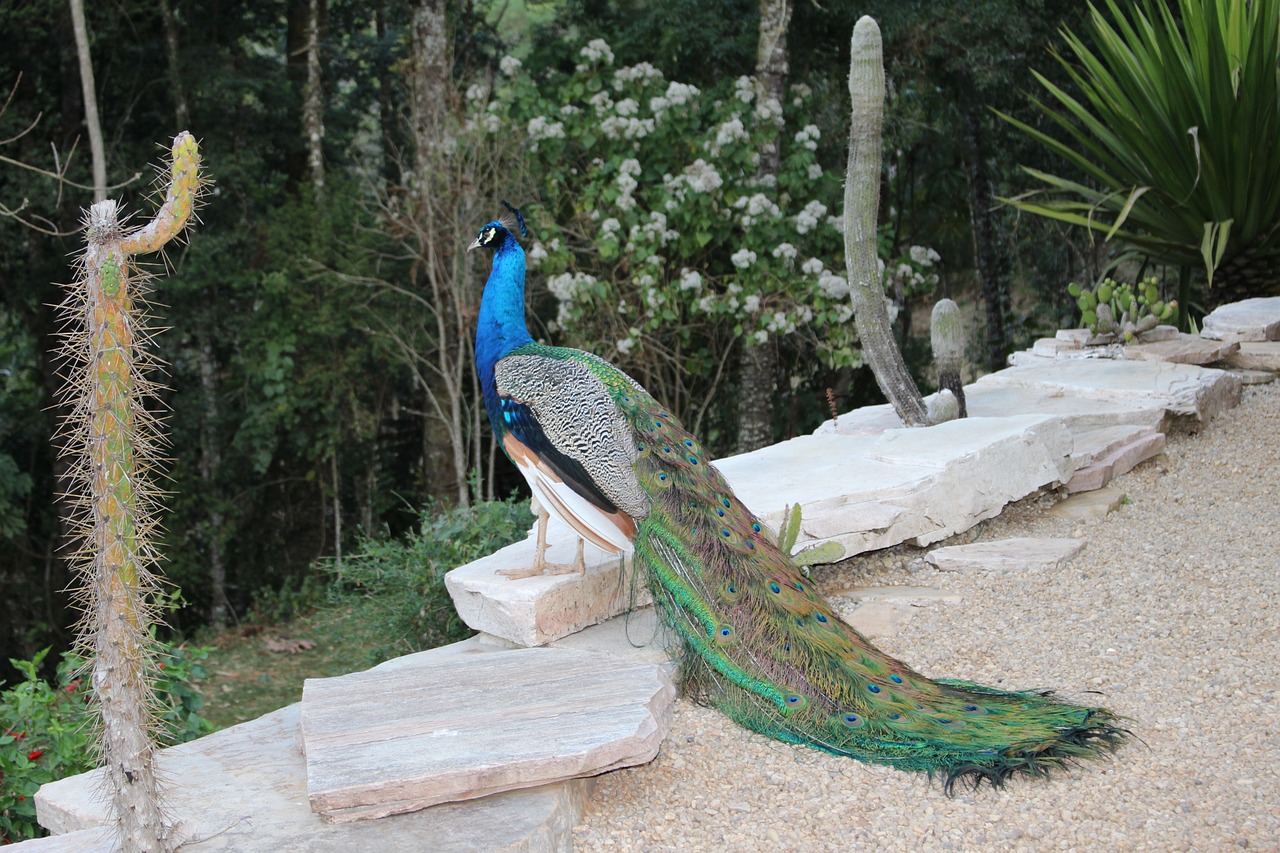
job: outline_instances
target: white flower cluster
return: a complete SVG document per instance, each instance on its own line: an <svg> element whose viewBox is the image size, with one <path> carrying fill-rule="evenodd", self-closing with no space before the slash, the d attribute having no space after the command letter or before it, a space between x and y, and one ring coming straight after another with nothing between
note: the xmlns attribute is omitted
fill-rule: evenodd
<svg viewBox="0 0 1280 853"><path fill-rule="evenodd" d="M819 258L810 258L803 263L801 267L802 272L808 275L816 275L822 272L824 268L824 264Z"/></svg>
<svg viewBox="0 0 1280 853"><path fill-rule="evenodd" d="M755 113L757 121L763 124L772 123L780 127L784 124L782 104L775 98L759 98L756 106Z"/></svg>
<svg viewBox="0 0 1280 853"><path fill-rule="evenodd" d="M683 291L696 293L701 291L703 286L703 276L695 270L687 268L682 268L680 277L677 283L680 290Z"/></svg>
<svg viewBox="0 0 1280 853"><path fill-rule="evenodd" d="M615 103L615 112L620 116L634 116L638 114L639 110L639 104L634 98L626 98Z"/></svg>
<svg viewBox="0 0 1280 853"><path fill-rule="evenodd" d="M794 106L800 106L812 95L812 91L811 87L803 83L797 83L790 88L793 95L793 100L792 102Z"/></svg>
<svg viewBox="0 0 1280 853"><path fill-rule="evenodd" d="M810 124L804 127L801 131L796 134L794 139L796 143L811 151L816 151L817 147L817 141L820 137L820 129L815 125Z"/></svg>
<svg viewBox="0 0 1280 853"><path fill-rule="evenodd" d="M630 337L620 340L616 344L616 349L620 355L627 355L634 347L637 340L633 337ZM636 333L639 331L632 328L631 332Z"/></svg>
<svg viewBox="0 0 1280 853"><path fill-rule="evenodd" d="M743 307L748 314L753 314L759 311L761 300L759 294L750 294L743 299Z"/></svg>
<svg viewBox="0 0 1280 853"><path fill-rule="evenodd" d="M753 265L757 259L756 252L743 248L731 255L730 259L736 268L741 269L746 269Z"/></svg>
<svg viewBox="0 0 1280 853"><path fill-rule="evenodd" d="M758 193L749 197L745 196L739 197L734 203L733 208L745 211L739 215L739 223L745 228L749 228L759 219L766 217L776 220L782 216L782 211L774 201L762 193Z"/></svg>
<svg viewBox="0 0 1280 853"><path fill-rule="evenodd" d="M651 98L649 103L650 109L657 118L662 118L668 110L674 107L683 106L689 103L700 94L700 90L695 86L673 81L668 86L665 95Z"/></svg>
<svg viewBox="0 0 1280 853"><path fill-rule="evenodd" d="M581 108L573 104L564 104L559 108L559 112L562 117L571 117L581 112Z"/></svg>
<svg viewBox="0 0 1280 853"><path fill-rule="evenodd" d="M644 119L614 115L605 119L600 126L605 135L612 139L640 139L654 132L656 124L653 118Z"/></svg>
<svg viewBox="0 0 1280 853"><path fill-rule="evenodd" d="M613 234L615 239L617 239L616 232L620 232L621 224L617 218L609 217L602 222L600 228L601 237L608 237Z"/></svg>
<svg viewBox="0 0 1280 853"><path fill-rule="evenodd" d="M613 88L617 91L621 91L626 83L656 79L663 79L663 73L648 62L642 62L636 65L622 68L615 72L613 80Z"/></svg>
<svg viewBox="0 0 1280 853"><path fill-rule="evenodd" d="M466 91L466 99L469 103L477 105L481 104L488 99L489 91L487 86L480 84L471 84Z"/></svg>
<svg viewBox="0 0 1280 853"><path fill-rule="evenodd" d="M827 214L827 206L818 200L811 200L794 218L796 228L799 233L806 234L817 227L822 217Z"/></svg>
<svg viewBox="0 0 1280 853"><path fill-rule="evenodd" d="M786 313L778 311L772 314L766 326L767 332L778 333L785 335L793 334L797 327L795 321L788 317Z"/></svg>
<svg viewBox="0 0 1280 853"><path fill-rule="evenodd" d="M913 262L922 267L930 267L941 260L940 256L933 248L914 245L909 248L909 254Z"/></svg>
<svg viewBox="0 0 1280 853"><path fill-rule="evenodd" d="M684 168L682 175L674 176L668 175L664 176L664 186L671 197L667 204L668 209L673 209L677 206L675 200L683 201L686 196L686 188L695 193L708 193L722 186L724 181L714 166L700 158Z"/></svg>
<svg viewBox="0 0 1280 853"><path fill-rule="evenodd" d="M501 73L508 77L514 77L519 71L522 66L522 62L514 56L506 55L499 60L499 68Z"/></svg>
<svg viewBox="0 0 1280 853"><path fill-rule="evenodd" d="M638 242L656 241L660 245L665 245L672 240L678 239L680 233L673 229L668 228L668 221L666 215L659 211L651 211L649 217L649 221L643 224L632 226L629 233L629 246L633 248ZM660 264L662 259L656 256L651 256L647 262Z"/></svg>
<svg viewBox="0 0 1280 853"><path fill-rule="evenodd" d="M819 274L817 285L819 293L830 300L839 300L848 296L850 289L849 283L845 278L823 268Z"/></svg>
<svg viewBox="0 0 1280 853"><path fill-rule="evenodd" d="M823 176L824 172L822 165L815 163L809 165L807 172L807 177L811 180L815 180L819 179Z"/></svg>
<svg viewBox="0 0 1280 853"><path fill-rule="evenodd" d="M602 39L595 39L590 41L579 51L579 55L588 61L588 63L594 63L603 60L605 64L612 65L614 58L613 52L608 44Z"/></svg>
<svg viewBox="0 0 1280 853"><path fill-rule="evenodd" d="M716 299L714 294L706 294L698 301L698 309L704 313L711 313L714 311L716 303Z"/></svg>
<svg viewBox="0 0 1280 853"><path fill-rule="evenodd" d="M718 156L722 148L736 142L749 140L749 135L740 118L735 116L717 127L715 138L707 145L713 156Z"/></svg>
<svg viewBox="0 0 1280 853"><path fill-rule="evenodd" d="M561 304L572 302L578 292L597 281L596 277L584 272L566 272L560 274L549 276L547 280L548 288Z"/></svg>
<svg viewBox="0 0 1280 853"><path fill-rule="evenodd" d="M735 97L744 103L749 104L752 102L755 96L755 82L753 78L748 76L741 76L735 82Z"/></svg>
<svg viewBox="0 0 1280 853"><path fill-rule="evenodd" d="M638 159L633 158L629 158L622 161L619 165L618 170L621 175L640 175L643 171Z"/></svg>
<svg viewBox="0 0 1280 853"><path fill-rule="evenodd" d="M531 150L538 151L538 140L558 138L562 139L566 136L563 123L558 121L552 121L545 116L536 116L529 121L527 128L528 136L532 142Z"/></svg>
<svg viewBox="0 0 1280 853"><path fill-rule="evenodd" d="M549 256L545 246L539 241L535 241L530 248L527 255L529 266L535 268L544 260Z"/></svg>
<svg viewBox="0 0 1280 853"><path fill-rule="evenodd" d="M587 100L594 108L597 115L602 115L611 111L613 107L613 101L607 90L601 90Z"/></svg>
<svg viewBox="0 0 1280 853"><path fill-rule="evenodd" d="M783 260L789 268L793 263L798 254L797 248L793 244L786 242L781 243L772 250L773 257Z"/></svg>

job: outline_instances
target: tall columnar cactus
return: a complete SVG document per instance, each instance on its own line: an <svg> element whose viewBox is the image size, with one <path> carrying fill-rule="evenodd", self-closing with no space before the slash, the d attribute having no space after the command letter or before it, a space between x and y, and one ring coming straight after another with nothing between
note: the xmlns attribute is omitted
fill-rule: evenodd
<svg viewBox="0 0 1280 853"><path fill-rule="evenodd" d="M881 173L883 107L886 96L880 32L875 20L865 15L857 21L852 35L849 89L853 107L844 202L846 262L857 327L865 360L870 364L878 384L900 418L907 426L927 426L928 418L923 399L904 362L893 335L879 271L876 239Z"/></svg>
<svg viewBox="0 0 1280 853"><path fill-rule="evenodd" d="M958 417L967 417L967 410L961 376L965 350L965 330L962 316L958 306L952 299L941 299L935 305L931 315L931 345L940 390L949 390L955 397L958 404Z"/></svg>
<svg viewBox="0 0 1280 853"><path fill-rule="evenodd" d="M79 511L71 521L81 543L76 555L82 580L79 593L84 614L77 639L91 669L91 682L100 722L101 755L123 848L132 851L167 851L174 843L162 811L153 760L157 717L152 686L156 664L152 632L158 581L152 570L157 558L153 541L160 501L154 479L163 440L156 417L144 404L157 390L147 371L155 365L142 290L149 277L139 271L133 256L160 250L180 234L191 217L199 184L199 150L193 137L184 131L174 139L166 200L156 216L143 227L126 230L115 200L94 203L85 217L87 247L61 309L66 322L65 341L72 365L64 391L71 412L64 426L64 451L71 459L69 492Z"/></svg>

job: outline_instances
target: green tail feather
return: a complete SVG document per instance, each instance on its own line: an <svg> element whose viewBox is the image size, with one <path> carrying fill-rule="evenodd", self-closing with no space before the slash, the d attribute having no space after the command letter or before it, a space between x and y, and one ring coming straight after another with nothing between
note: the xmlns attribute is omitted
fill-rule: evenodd
<svg viewBox="0 0 1280 853"><path fill-rule="evenodd" d="M685 689L744 726L774 738L864 760L943 776L948 794L958 782L999 786L1015 772L1042 777L1055 769L1117 749L1129 736L1109 710L1058 703L1045 694L1007 692L964 682L930 680L878 650L837 615L784 553L774 546L756 519L736 498L693 437L646 395L630 395L624 406L637 435L637 474L651 501L650 514L639 526L635 544L637 565L644 568L661 616L683 640Z"/></svg>

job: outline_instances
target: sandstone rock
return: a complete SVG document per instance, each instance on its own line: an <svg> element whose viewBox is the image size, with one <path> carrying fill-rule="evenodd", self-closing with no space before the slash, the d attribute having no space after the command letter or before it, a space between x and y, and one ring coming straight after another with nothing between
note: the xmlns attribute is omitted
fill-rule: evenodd
<svg viewBox="0 0 1280 853"><path fill-rule="evenodd" d="M1075 494L1053 506L1048 512L1057 517L1072 520L1086 521L1102 519L1122 505L1126 496L1122 491L1114 487L1108 486L1096 490Z"/></svg>
<svg viewBox="0 0 1280 853"><path fill-rule="evenodd" d="M518 649L437 661L426 655L416 661L402 659L396 666L331 678L306 680L303 691L301 721L311 808L334 822L369 819L602 773L652 760L666 735L676 691L662 666L619 662L603 655L564 649Z"/></svg>
<svg viewBox="0 0 1280 853"><path fill-rule="evenodd" d="M1280 341L1280 296L1247 299L1219 307L1205 317L1202 324L1203 337L1222 340L1231 339L1242 341Z"/></svg>
<svg viewBox="0 0 1280 853"><path fill-rule="evenodd" d="M1085 541L1080 539L1064 539L1019 537L1009 539L938 548L926 555L926 561L944 571L982 570L987 571L1031 570L1057 569L1077 555L1085 547Z"/></svg>
<svg viewBox="0 0 1280 853"><path fill-rule="evenodd" d="M1262 342L1241 342L1238 351L1227 356L1223 359L1222 366L1234 369L1268 371L1274 373L1280 373L1280 341L1264 341Z"/></svg>
<svg viewBox="0 0 1280 853"><path fill-rule="evenodd" d="M1239 348L1239 344L1233 341L1219 341L1195 335L1181 334L1174 338L1156 342L1144 342L1125 345L1123 351L1126 358L1137 360L1158 361L1187 364L1202 365L1209 364L1223 359L1235 353Z"/></svg>
<svg viewBox="0 0 1280 853"><path fill-rule="evenodd" d="M1165 445L1165 435L1161 433L1145 433L1111 449L1103 456L1078 469L1067 482L1065 488L1068 494L1098 489L1104 486L1116 477L1131 470L1138 464L1163 452Z"/></svg>
<svg viewBox="0 0 1280 853"><path fill-rule="evenodd" d="M305 762L300 747L300 703L162 752L159 757L170 812L178 819L183 853L247 853L266 850L290 853L372 850L382 853L471 853L476 850L536 853L572 850L572 829L582 815L592 780L580 779L462 803L448 804L372 822L327 824L308 807ZM35 796L41 825L60 835L27 843L35 853L115 853L120 849L102 829L108 822L108 808L101 795L101 772L94 771L47 784ZM465 653L475 653L475 643L464 641Z"/></svg>

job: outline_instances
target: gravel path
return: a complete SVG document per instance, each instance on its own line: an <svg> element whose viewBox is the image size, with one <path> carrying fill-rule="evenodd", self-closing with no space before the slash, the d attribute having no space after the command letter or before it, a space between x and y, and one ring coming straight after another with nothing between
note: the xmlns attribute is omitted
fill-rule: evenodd
<svg viewBox="0 0 1280 853"><path fill-rule="evenodd" d="M738 728L715 711L678 702L671 735L655 762L602 776L574 839L576 851L939 850L1280 850L1280 493L1275 472L1280 461L1280 383L1245 388L1243 404L1193 434L1171 435L1165 455L1112 482L1130 501L1104 520L1082 525L1049 516L1053 496L1029 499L943 545L1021 536L1086 538L1087 548L1061 571L939 572L921 561L924 550L900 546L818 572L827 592L854 584L931 586L962 594L964 600L917 609L882 646L925 674L974 680L1013 689L1054 687L1065 700L1104 705L1131 719L1135 740L1116 755L1044 781L1018 779L1002 791L959 792L951 799L925 777L780 744Z"/></svg>

